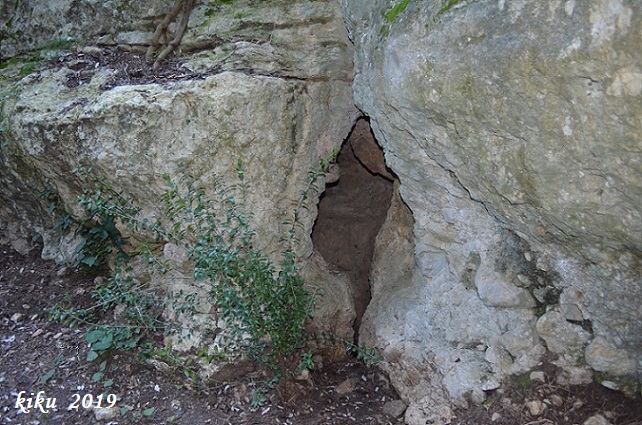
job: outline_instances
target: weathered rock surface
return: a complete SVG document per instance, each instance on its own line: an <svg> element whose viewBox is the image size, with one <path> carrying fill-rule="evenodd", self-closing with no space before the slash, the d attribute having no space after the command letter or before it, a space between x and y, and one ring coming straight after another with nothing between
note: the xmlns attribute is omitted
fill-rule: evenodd
<svg viewBox="0 0 642 425"><path fill-rule="evenodd" d="M67 0L22 0L17 2L9 1L3 2L0 6L0 58L8 58L31 50L44 48L44 52L58 50L60 45L75 40L86 43L93 43L101 37L116 39L125 43L135 41L139 44L148 43L155 28L158 18L164 16L174 4L174 0L157 0L153 1L137 0L85 0L81 1Z"/></svg>
<svg viewBox="0 0 642 425"><path fill-rule="evenodd" d="M554 310L548 312L538 319L537 326L537 331L540 337L545 340L547 348L552 352L573 358L578 359L582 357L588 341L590 338L590 333L586 331L579 326L571 323L563 317L561 313Z"/></svg>
<svg viewBox="0 0 642 425"><path fill-rule="evenodd" d="M642 56L638 50L642 42L642 9L637 2L597 0L588 2L562 1L542 3L525 1L461 2L441 12L442 2L409 2L405 9L391 14L393 3L382 0L344 0L344 11L355 50L355 97L357 105L369 116L375 135L384 148L388 167L400 178L400 195L413 214L414 269L402 272L410 261L411 244L386 256L375 254L374 270L388 270L373 285L373 299L362 324L369 343L383 349L387 367L400 369L401 378L393 381L408 406L407 423L425 423L426 419L440 420L452 400L461 405L476 388L491 389L507 374L522 373L535 365L547 348L560 355L583 356L595 369L639 383L642 370L642 274L642 120ZM570 342L558 332L573 331ZM442 395L428 401L425 394ZM538 320L546 310L557 309Z"/></svg>
<svg viewBox="0 0 642 425"><path fill-rule="evenodd" d="M94 71L75 85L68 82L75 70L62 65L30 73L20 80L3 80L0 119L6 142L2 148L0 180L0 230L5 241L24 250L30 249L31 235L42 235L48 257L60 260L71 253L76 245L54 230L47 208L49 202L39 196L46 187L59 198L57 207L81 217L76 196L82 192L82 182L70 172L80 164L93 168L93 174L134 199L148 218L160 217L163 206L159 198L164 189L163 173L178 176L183 169L203 183L214 173L227 184L237 184L237 159L242 159L247 190L242 193L245 209L253 213L252 224L258 233L254 246L275 257L284 249L285 219L292 218L293 204L307 187L309 170L314 169L346 138L358 115L351 94L352 71L351 48L337 2L262 2L238 1L232 6L203 4L194 9L184 46L203 49L196 55L184 57L185 69L198 68L200 78L133 85L106 85L118 70L97 63ZM40 45L38 40L73 31L80 45L144 44L155 27L152 19L167 12L173 1L143 2L25 2L16 2L22 12L11 28L40 33L32 44L22 44L19 31L13 39L3 40L2 55L14 54L21 48ZM334 280L323 262L307 261L302 267L316 289L327 289L332 295L318 301L319 318L333 317L333 333L350 337L355 309L340 280ZM317 192L309 192L310 206L301 210L296 255L305 260L313 253L310 234L316 213ZM166 259L176 266L177 273L189 269L184 254L168 245L165 251ZM1 71L16 77L14 64ZM83 54L101 55L99 48L92 47ZM167 278L167 286L182 280Z"/></svg>
<svg viewBox="0 0 642 425"><path fill-rule="evenodd" d="M403 401L399 400L391 400L384 405L382 410L384 414L386 414L394 418L400 417L403 414L407 407Z"/></svg>

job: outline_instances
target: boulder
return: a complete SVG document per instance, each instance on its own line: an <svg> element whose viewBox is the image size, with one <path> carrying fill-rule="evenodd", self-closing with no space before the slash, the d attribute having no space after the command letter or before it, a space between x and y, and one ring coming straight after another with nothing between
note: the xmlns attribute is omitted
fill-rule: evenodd
<svg viewBox="0 0 642 425"><path fill-rule="evenodd" d="M361 329L371 329L369 342L384 349L385 362L406 364L429 375L416 379L393 380L408 407L406 421L418 424L439 416L440 404L414 391L419 381L447 391L451 403L462 403L473 388L534 366L545 351L539 336L543 336L554 354L581 356L585 346L588 363L608 374L642 384L642 317L639 307L642 303L642 164L639 159L642 135L642 56L638 53L642 40L642 6L622 0L532 2L526 1L392 2L381 0L346 0L343 4L348 29L355 46L355 102L368 115L375 136L384 149L387 166L400 179L399 196L413 214L414 269L402 273L410 247L402 254L395 251L376 268L396 271L374 281L373 299ZM565 342L562 333L572 329L574 339ZM556 312L537 319L552 307Z"/></svg>
<svg viewBox="0 0 642 425"><path fill-rule="evenodd" d="M32 237L42 237L47 258L68 259L79 243L55 225L63 213L78 219L86 216L77 199L87 184L71 171L80 166L92 169L92 175L132 199L150 221L163 216L164 173L179 179L183 172L191 175L197 183L207 186L206 195L215 200L220 189L209 184L213 175L233 189L242 210L251 213L251 225L256 231L254 246L279 262L282 251L292 246L302 271L311 278L310 292L329 294L316 302L320 318L334 317L332 332L350 338L355 312L346 282L336 280L322 264L310 260L313 250L310 234L316 214L316 203L324 187L323 176L310 188L308 175L345 140L358 116L351 94L352 71L351 48L338 3L322 1L266 2L239 1L234 4L202 4L193 9L185 41L160 72L152 72L136 52L120 53L107 46L118 44L133 46L147 43L158 21L172 6L173 1L37 2L26 0L1 7L3 23L14 19L2 29L13 34L1 43L3 58L42 47L42 42L73 32L78 50L67 49L56 62L31 61L27 69L19 57L0 72L0 118L3 140L0 162L0 235L23 252L33 246ZM189 288L194 268L183 248L173 243L165 245L165 260L180 274L154 278L154 283L169 291ZM287 225L306 190L307 196L300 208L295 240L287 242ZM37 34L29 43L22 39L27 33ZM203 324L209 309L204 307L203 318L194 319ZM243 182L239 181L239 159L242 164ZM137 244L136 238L127 234L128 243Z"/></svg>

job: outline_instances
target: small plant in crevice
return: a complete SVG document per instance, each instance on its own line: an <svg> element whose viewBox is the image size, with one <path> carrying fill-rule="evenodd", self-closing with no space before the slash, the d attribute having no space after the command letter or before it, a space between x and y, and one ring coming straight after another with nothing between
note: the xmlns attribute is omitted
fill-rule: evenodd
<svg viewBox="0 0 642 425"><path fill-rule="evenodd" d="M388 23L392 23L397 16L404 11L410 2L410 0L401 0L401 1L393 5L391 9L384 13L385 18Z"/></svg>
<svg viewBox="0 0 642 425"><path fill-rule="evenodd" d="M306 352L301 353L301 359L294 371L293 375L297 376L302 374L305 371L314 371L315 367L315 363L313 357L313 353L311 350Z"/></svg>
<svg viewBox="0 0 642 425"><path fill-rule="evenodd" d="M378 355L376 351L373 347L368 348L364 343L357 345L350 341L347 344L347 351L356 355L358 360L362 361L365 365L370 367L374 366L383 359L382 356Z"/></svg>
<svg viewBox="0 0 642 425"><path fill-rule="evenodd" d="M129 200L123 197L105 182L91 176L91 170L85 170L80 166L72 172L83 177L86 185L82 195L78 195L78 203L87 213L84 218L77 218L65 210L57 193L51 184L47 184L40 193L40 197L46 201L49 214L54 217L53 229L62 234L66 234L71 231L79 241L70 258L64 259L68 266L82 269L87 272L100 272L112 254L116 254L116 262L124 263L131 255L122 248L127 244L116 223L126 223L139 214L139 210L131 205Z"/></svg>
<svg viewBox="0 0 642 425"><path fill-rule="evenodd" d="M55 189L51 184L47 184L39 193L40 197L46 201L48 205L48 213L52 215L57 215L61 214L61 210L66 213L61 207L61 201ZM64 229L67 230L68 228Z"/></svg>
<svg viewBox="0 0 642 425"><path fill-rule="evenodd" d="M369 347L364 343L356 344L352 338L348 339L331 334L330 335L323 333L321 339L323 343L329 342L334 343L338 342L345 346L346 352L356 356L358 360L363 362L367 367L373 367L381 361L383 360L383 357L377 353L377 350L373 347Z"/></svg>
<svg viewBox="0 0 642 425"><path fill-rule="evenodd" d="M78 203L87 212L87 216L80 222L79 232L82 237L82 243L77 247L74 266L81 266L92 269L100 268L112 254L116 254L116 261L120 264L126 263L130 255L122 249L127 244L117 226L119 222L137 231L147 227L147 221L140 218L140 208L134 205L132 199L124 196L111 187L107 182L92 175L91 170L79 167L71 171L83 179L86 185L82 194L78 198Z"/></svg>
<svg viewBox="0 0 642 425"><path fill-rule="evenodd" d="M439 12L439 14L444 13L448 11L454 6L462 2L462 0L442 0L442 6Z"/></svg>

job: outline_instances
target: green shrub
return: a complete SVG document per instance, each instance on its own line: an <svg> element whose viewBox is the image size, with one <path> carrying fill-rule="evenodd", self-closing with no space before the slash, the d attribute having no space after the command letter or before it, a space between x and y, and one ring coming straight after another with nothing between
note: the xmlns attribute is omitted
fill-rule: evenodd
<svg viewBox="0 0 642 425"><path fill-rule="evenodd" d="M215 307L217 320L212 323L220 341L228 351L237 353L270 367L278 376L296 371L289 370L297 352L306 347L308 339L305 328L312 315L313 298L304 288L303 281L298 272L293 248L300 219L300 210L305 207L316 187L317 179L326 172L336 157L336 150L328 160L321 161L318 169L310 171L307 185L294 205L284 242L286 246L276 264L264 253L255 248L255 232L250 225L252 214L243 207L243 193L248 190L244 182L244 170L239 159L237 171L239 182L235 185L226 185L213 175L206 186L184 171L178 180L168 175L164 176L167 188L160 198L164 206L162 220L151 223L141 216L141 210L132 199L115 190L105 180L95 177L90 169L78 168L73 172L82 178L85 189L78 202L88 214L82 219L70 219L68 214L58 211L63 223L76 222L80 225L79 235L84 238L77 251L74 265L85 268L101 267L110 258L114 259L115 273L106 283L96 287L92 294L95 304L85 310L70 305L58 305L52 311L53 317L71 324L87 326L86 340L93 347L87 359L91 361L112 350L136 352L144 357L159 352L150 342L158 332L179 334L181 330L162 319L162 309L170 305L177 317L195 314L199 300L195 293L156 293L134 280L127 265L134 256L141 256L156 273L167 273L171 267L164 261L160 247L169 242L183 246L193 264L193 277L197 285L208 287L208 302ZM119 323L104 324L100 318L120 305L123 313ZM142 245L136 250L132 249L118 229L125 225ZM43 194L50 202L51 212L59 208L51 189ZM312 354L302 357L303 366L309 369ZM206 350L199 353L199 358L210 358ZM211 358L224 358L218 351ZM195 372L188 370L186 376L195 377ZM263 393L257 392L258 401Z"/></svg>
<svg viewBox="0 0 642 425"><path fill-rule="evenodd" d="M185 248L194 264L194 280L210 283L210 297L225 325L222 331L223 338L230 346L237 347L254 359L274 366L276 359L290 356L307 342L305 334L305 325L310 316L312 299L303 287L303 282L297 272L293 251L288 248L282 252L280 264L277 268L264 253L254 247L254 232L249 223L251 213L245 211L235 197L234 190L223 185L214 176L210 183L211 191L217 194L215 200L208 198L204 189L195 184L193 177L184 174L178 184L168 176L164 176L169 189L161 196L165 206L165 214L172 231L165 233L170 241L180 244ZM242 181L243 173L239 170L239 177Z"/></svg>

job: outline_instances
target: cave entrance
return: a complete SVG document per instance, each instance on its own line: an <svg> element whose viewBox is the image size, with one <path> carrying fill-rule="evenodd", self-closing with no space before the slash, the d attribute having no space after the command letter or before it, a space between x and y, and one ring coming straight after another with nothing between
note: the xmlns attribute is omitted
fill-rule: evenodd
<svg viewBox="0 0 642 425"><path fill-rule="evenodd" d="M318 214L312 233L312 240L315 248L330 265L347 273L350 278L357 316L354 325L356 342L362 317L371 299L371 295L369 278L376 237L385 220L392 198L394 177L386 167L382 148L377 144L367 119L359 118L345 142L337 158L340 176L336 182L328 183L319 203Z"/></svg>

